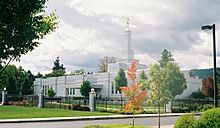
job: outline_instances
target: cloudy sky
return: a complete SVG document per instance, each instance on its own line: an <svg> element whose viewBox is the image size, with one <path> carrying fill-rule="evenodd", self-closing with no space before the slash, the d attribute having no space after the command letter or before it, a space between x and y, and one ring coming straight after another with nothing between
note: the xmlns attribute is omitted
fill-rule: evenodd
<svg viewBox="0 0 220 128"><path fill-rule="evenodd" d="M135 51L135 57L139 59L141 63L148 65L158 60L161 52L163 49L167 49L172 52L176 61L182 69L203 68L207 68L212 67L212 44L211 31L201 31L201 25L210 24L215 23L217 28L217 49L220 54L220 47L218 38L220 34L219 29L220 31L220 0L214 0L210 1L206 0L181 0L177 1L171 0L50 0L47 6L47 13L55 10L60 19L59 26L56 31L49 35L45 39L39 40L42 44L33 51L25 55L23 55L20 62L16 62L17 65L22 65L25 69L29 69L35 73L40 72L44 73L50 71L53 66L53 62L58 55L61 61L66 67L67 71L72 71L78 69L84 68L88 71L97 71L99 60L105 56L112 56L120 58L121 54L121 50L125 47L125 40L124 36L125 26L125 21L124 17L130 17L132 36L132 44ZM217 59L217 63L220 64L220 59L218 55Z"/></svg>

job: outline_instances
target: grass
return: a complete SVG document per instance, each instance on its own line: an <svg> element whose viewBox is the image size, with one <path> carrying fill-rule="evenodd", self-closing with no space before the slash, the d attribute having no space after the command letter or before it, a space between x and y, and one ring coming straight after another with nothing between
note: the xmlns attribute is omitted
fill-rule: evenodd
<svg viewBox="0 0 220 128"><path fill-rule="evenodd" d="M94 112L79 111L69 110L56 109L40 108L29 107L11 106L0 106L0 119L14 119L31 118L40 118L57 117L70 117L87 116L100 116L113 115L112 113Z"/></svg>
<svg viewBox="0 0 220 128"><path fill-rule="evenodd" d="M133 127L132 126L131 124L107 124L105 125L92 125L84 127L84 128L151 128L147 126L136 125Z"/></svg>

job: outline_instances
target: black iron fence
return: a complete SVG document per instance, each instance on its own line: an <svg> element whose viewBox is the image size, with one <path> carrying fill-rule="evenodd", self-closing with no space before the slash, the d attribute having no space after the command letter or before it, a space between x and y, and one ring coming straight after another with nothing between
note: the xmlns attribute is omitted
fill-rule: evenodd
<svg viewBox="0 0 220 128"><path fill-rule="evenodd" d="M67 109L78 110L85 109L89 109L84 107L88 106L89 100L88 98L80 97L63 97L59 96L61 97L54 97L52 98L48 97L44 97L44 107L47 108L52 108Z"/></svg>
<svg viewBox="0 0 220 128"><path fill-rule="evenodd" d="M175 99L177 100L173 100L172 103L172 112L197 112L206 110L214 107L214 100L212 99Z"/></svg>
<svg viewBox="0 0 220 128"><path fill-rule="evenodd" d="M6 104L11 105L24 106L37 107L38 103L38 96L34 95L20 95L22 96L18 95L11 95L7 94L6 97L7 97L6 100Z"/></svg>
<svg viewBox="0 0 220 128"><path fill-rule="evenodd" d="M84 97L55 97L51 98L46 96L44 96L44 105L42 105L46 108L57 108L61 109L80 110L89 110L88 105L89 107L89 99ZM172 101L172 112L185 112L200 111L208 109L213 107L213 103L214 104L212 99L205 99L207 100L201 99L177 99ZM112 97L108 98L108 97L104 98L96 97L95 100L96 108L100 110L124 110L124 106L130 101L127 97ZM23 106L36 107L38 106L38 96L34 95L23 95L21 96L17 95L7 95L7 103L11 105ZM157 111L157 104L152 105L148 105L147 100L139 107L143 110L150 111ZM165 105L161 105L161 110L165 112ZM0 97L0 103L1 101L1 95Z"/></svg>

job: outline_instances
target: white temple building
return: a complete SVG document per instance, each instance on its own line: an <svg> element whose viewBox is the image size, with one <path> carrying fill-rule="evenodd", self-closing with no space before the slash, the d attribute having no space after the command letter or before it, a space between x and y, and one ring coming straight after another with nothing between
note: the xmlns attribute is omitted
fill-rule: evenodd
<svg viewBox="0 0 220 128"><path fill-rule="evenodd" d="M134 50L132 49L131 36L131 31L129 28L129 23L127 23L127 27L125 31L125 48L126 49L122 50L122 55L120 59L118 59L116 63L112 63L108 65L108 71L105 73L101 73L85 74L81 75L65 76L46 78L37 78L34 83L34 94L37 95L39 94L41 89L43 89L44 94L47 95L48 90L51 86L56 93L56 96L72 96L81 97L80 91L80 87L82 83L86 80L90 81L92 89L94 87L98 97L119 97L120 95L115 89L115 80L114 80L120 68L124 69L126 73L126 71L130 65L132 61L136 61L138 74L137 75L143 70L147 71L147 65L141 64L140 65L139 60L134 58ZM187 81L187 88L183 93L182 95L176 97L181 98L185 98L189 96L192 92L198 90L196 89L201 88L201 79L196 78L192 78L189 76L187 71L184 71L184 75Z"/></svg>

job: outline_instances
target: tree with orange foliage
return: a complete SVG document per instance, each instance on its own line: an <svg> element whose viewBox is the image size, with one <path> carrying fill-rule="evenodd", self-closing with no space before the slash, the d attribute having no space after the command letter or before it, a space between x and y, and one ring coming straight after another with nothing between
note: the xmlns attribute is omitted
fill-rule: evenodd
<svg viewBox="0 0 220 128"><path fill-rule="evenodd" d="M127 73L128 77L131 81L131 85L127 87L121 87L122 92L126 95L125 96L129 97L129 101L125 106L125 112L132 112L133 114L133 127L134 125L134 113L135 111L140 109L140 105L144 102L145 98L147 95L147 91L145 90L141 90L141 84L137 84L138 82L137 83L136 72L137 68L136 67L136 63L137 62L133 61L130 66Z"/></svg>
<svg viewBox="0 0 220 128"><path fill-rule="evenodd" d="M204 78L202 81L202 94L205 96L213 98L214 96L214 91L213 78L211 77L207 77L209 78Z"/></svg>

